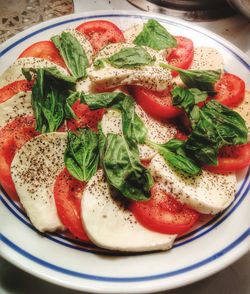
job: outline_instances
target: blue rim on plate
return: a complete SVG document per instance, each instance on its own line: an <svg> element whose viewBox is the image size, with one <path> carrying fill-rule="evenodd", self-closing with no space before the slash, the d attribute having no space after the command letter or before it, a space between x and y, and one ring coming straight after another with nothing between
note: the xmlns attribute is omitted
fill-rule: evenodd
<svg viewBox="0 0 250 294"><path fill-rule="evenodd" d="M66 269L42 260L26 251L1 234L1 241L6 245L21 255L38 264L58 272L80 278L98 281L111 282L140 282L165 278L191 271L211 262L221 257L232 250L244 241L250 234L250 228L249 228L243 232L241 232L237 238L223 249L208 257L200 261L185 267L171 272L167 272L155 275L138 277L126 277L120 278L91 275ZM250 168L248 171L241 186L236 195L236 201L227 210L215 217L206 224L190 233L179 238L174 246L176 248L191 242L203 236L211 231L218 226L234 212L240 205L247 195L250 189L249 174L250 176ZM112 14L108 13L88 16L83 16L61 21L36 30L19 39L4 49L0 53L0 57L2 57L8 52L19 44L32 37L42 32L55 27L83 20L87 20L95 18L108 18L131 17L143 19L149 19L151 16L132 14L118 14L116 13ZM234 56L246 69L250 71L250 65L239 55L233 50L218 40L205 33L190 26L167 19L155 16L153 17L159 21L188 29L192 31L196 31L214 40L222 47L231 52ZM36 231L32 225L27 220L27 218L21 209L11 200L3 195L0 194L1 200L5 207L23 223L33 230ZM72 245L72 240L59 235L52 235L44 234L47 238L62 245L78 250L80 250L91 253L96 252L90 248L82 248ZM80 242L76 242L77 245L87 245L84 243ZM191 239L186 239L193 236Z"/></svg>

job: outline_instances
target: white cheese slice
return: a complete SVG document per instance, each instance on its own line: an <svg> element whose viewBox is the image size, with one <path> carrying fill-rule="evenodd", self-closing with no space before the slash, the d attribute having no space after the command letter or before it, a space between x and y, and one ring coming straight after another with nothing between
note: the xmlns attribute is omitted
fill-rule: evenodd
<svg viewBox="0 0 250 294"><path fill-rule="evenodd" d="M203 170L199 176L193 176L185 175L174 169L166 162L162 156L156 155L151 161L148 167L155 181L159 183L161 189L170 194L185 204L201 213L208 214L216 214L228 207L234 199L236 190L236 178L235 174L223 175L210 173L210 172Z"/></svg>
<svg viewBox="0 0 250 294"><path fill-rule="evenodd" d="M64 166L64 153L66 146L66 133L60 133L57 132L53 133L43 134L29 141L16 153L11 165L11 173L13 181L21 202L31 221L36 228L41 232L48 231L53 231L64 228L58 216L55 204L53 189L55 180L57 176Z"/></svg>
<svg viewBox="0 0 250 294"><path fill-rule="evenodd" d="M89 93L93 92L94 90L93 85L90 79L88 77L85 79L83 79L76 82L76 91L80 92Z"/></svg>
<svg viewBox="0 0 250 294"><path fill-rule="evenodd" d="M33 68L37 69L38 68L51 67L55 67L63 74L67 75L69 74L66 69L65 69L58 65L48 60L42 58L26 57L24 58L20 58L15 61L0 77L0 88L1 88L9 84L18 80L25 80L25 78L23 74L22 73L22 68Z"/></svg>
<svg viewBox="0 0 250 294"><path fill-rule="evenodd" d="M134 39L142 32L143 28L143 23L139 23L141 24L136 24L131 26L125 30L123 32L125 38L127 43L133 43Z"/></svg>
<svg viewBox="0 0 250 294"><path fill-rule="evenodd" d="M141 106L136 105L135 108L137 115L141 118L145 125L148 131L148 138L152 141L156 143L164 143L173 138L177 131L175 127L171 124L167 122L156 121L156 120L148 116L140 107ZM118 134L118 135L122 134L122 119L120 111L111 109L109 109L104 115L101 122L102 130L105 136L109 133ZM139 152L141 160L150 160L156 153L156 151L144 144L138 144Z"/></svg>
<svg viewBox="0 0 250 294"><path fill-rule="evenodd" d="M9 99L2 103L0 103L0 128L7 124L9 122L17 117L18 117L26 115L33 115L33 112L31 104L31 91L26 91L28 92L20 92Z"/></svg>
<svg viewBox="0 0 250 294"><path fill-rule="evenodd" d="M159 250L166 250L171 248L176 235L172 235L162 234L148 230L138 223L132 213L119 202L113 198L109 187L104 177L102 170L99 170L88 183L83 193L82 202L82 219L85 230L92 242L98 246L104 248L114 250L136 252Z"/></svg>
<svg viewBox="0 0 250 294"><path fill-rule="evenodd" d="M88 59L89 63L92 63L93 51L92 45L90 43L83 34L74 29L71 28L64 31L69 33L74 37L75 37L82 47L85 52Z"/></svg>
<svg viewBox="0 0 250 294"><path fill-rule="evenodd" d="M144 47L150 55L156 59L154 65L147 65L140 68L133 69L119 68L115 68L109 64L105 63L105 67L100 69L96 69L93 65L88 69L88 74L91 80L96 86L104 88L110 88L115 87L121 85L140 85L153 90L158 90L158 91L166 89L169 84L171 84L171 76L170 71L162 68L158 64L165 61L161 54L154 50L153 49ZM133 44L121 43L114 44L110 44L100 51L96 57L96 60L100 59L107 58L118 52L123 48L135 47Z"/></svg>
<svg viewBox="0 0 250 294"><path fill-rule="evenodd" d="M216 70L221 69L219 70L223 71L224 65L223 57L217 49L209 47L198 47L194 48L194 56L193 61L189 69L194 70ZM179 76L178 76L173 79L173 80L177 85L182 86L184 85Z"/></svg>

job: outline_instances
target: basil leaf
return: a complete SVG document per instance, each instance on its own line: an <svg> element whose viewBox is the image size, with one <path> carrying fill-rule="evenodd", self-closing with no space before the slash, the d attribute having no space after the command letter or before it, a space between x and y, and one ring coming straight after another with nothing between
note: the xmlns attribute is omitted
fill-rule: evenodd
<svg viewBox="0 0 250 294"><path fill-rule="evenodd" d="M122 92L115 92L111 93L107 93L87 94L83 94L81 99L81 103L87 104L90 109L93 110L101 108L112 108L119 109L122 113L122 121L123 133L126 138L134 139L137 143L144 143L146 137L147 131L145 126L141 119L138 116L135 111L135 103L132 97L127 95Z"/></svg>
<svg viewBox="0 0 250 294"><path fill-rule="evenodd" d="M65 112L65 118L68 119L77 119L77 117L72 109L72 105L81 97L81 93L77 92L73 92L66 98L64 110Z"/></svg>
<svg viewBox="0 0 250 294"><path fill-rule="evenodd" d="M68 132L68 136L67 147L65 152L64 159L65 165L67 169L72 176L80 181L88 181L96 173L98 166L99 161L98 140L98 135L89 129L83 129L77 133Z"/></svg>
<svg viewBox="0 0 250 294"><path fill-rule="evenodd" d="M155 58L151 57L151 56L143 47L135 46L137 47L123 48L118 52L106 59L104 59L114 67L119 68L137 68L142 66L149 65L153 64L155 62Z"/></svg>
<svg viewBox="0 0 250 294"><path fill-rule="evenodd" d="M188 174L191 175L195 175L199 174L201 170L190 157L187 156L184 150L185 141L180 140L176 139L173 139L164 144L157 144L147 140L147 144L154 149L161 155L162 155L166 162L168 162L172 167L176 168L179 172L183 172Z"/></svg>
<svg viewBox="0 0 250 294"><path fill-rule="evenodd" d="M185 111L189 116L192 128L194 128L200 117L199 107L194 104L196 104L200 102L202 102L206 100L208 95L206 91L199 91L201 90L195 88L187 89L180 87L175 87L172 91L173 101L173 105L181 108L185 110Z"/></svg>
<svg viewBox="0 0 250 294"><path fill-rule="evenodd" d="M101 69L105 67L105 64L103 60L102 59L98 59L94 61L93 64L96 69Z"/></svg>
<svg viewBox="0 0 250 294"><path fill-rule="evenodd" d="M202 91L196 88L190 88L189 91L194 95L195 103L195 104L199 104L198 103L206 101L207 97L208 97L208 93L206 91Z"/></svg>
<svg viewBox="0 0 250 294"><path fill-rule="evenodd" d="M202 109L202 112L208 117L209 117L212 122L216 127L218 137L221 141L219 145L221 147L227 145L235 145L248 143L247 142L248 131L244 119L238 113L214 100L210 100Z"/></svg>
<svg viewBox="0 0 250 294"><path fill-rule="evenodd" d="M210 92L210 94L215 94L214 89L214 85L220 78L221 74L221 70L179 70L179 74L181 79L186 86L192 88L197 88L204 91Z"/></svg>
<svg viewBox="0 0 250 294"><path fill-rule="evenodd" d="M28 77L30 73L35 73L36 76L34 84L32 88L32 97L31 102L34 113L36 120L36 130L42 133L51 132L56 131L59 126L64 122L66 115L65 104L66 98L69 94L70 89L75 90L75 79L71 77L66 76L62 74L55 68L41 68L39 69L23 69ZM66 106L67 109L69 110L68 106Z"/></svg>
<svg viewBox="0 0 250 294"><path fill-rule="evenodd" d="M60 126L64 120L64 112L63 107L64 109L65 94L45 81L47 80L45 71L42 69L37 69L37 78L32 88L32 98L31 100L32 106L36 120L36 130L42 133L47 132L52 132L56 130Z"/></svg>
<svg viewBox="0 0 250 294"><path fill-rule="evenodd" d="M166 63L160 63L160 67L161 65L164 69L165 68L177 71L179 74L181 79L186 86L190 88L197 88L200 90L208 92L211 95L215 94L214 88L214 84L220 79L221 74L221 70L185 70Z"/></svg>
<svg viewBox="0 0 250 294"><path fill-rule="evenodd" d="M139 201L149 199L150 195L150 189L153 184L153 180L151 175L147 169L140 163L138 147L134 141L129 141L129 145L123 136L112 134L108 134L103 162L103 166L105 174L110 185L114 187L121 192L122 195L128 198Z"/></svg>
<svg viewBox="0 0 250 294"><path fill-rule="evenodd" d="M67 32L61 32L63 33L59 36L55 36L51 38L52 41L58 49L62 57L70 71L76 79L84 78L87 76L86 69L88 65L88 59L84 50L79 42L71 33Z"/></svg>
<svg viewBox="0 0 250 294"><path fill-rule="evenodd" d="M124 99L127 95L122 92L107 92L107 93L87 94L83 94L81 98L81 103L87 104L90 109L93 110L99 109L102 108L109 108L113 106L114 105L118 105L120 102L124 100Z"/></svg>
<svg viewBox="0 0 250 294"><path fill-rule="evenodd" d="M147 23L145 24L144 24L142 32L137 36L133 42L134 44L147 46L157 50L161 50L161 49L177 47L177 41L160 23L153 19L149 19Z"/></svg>

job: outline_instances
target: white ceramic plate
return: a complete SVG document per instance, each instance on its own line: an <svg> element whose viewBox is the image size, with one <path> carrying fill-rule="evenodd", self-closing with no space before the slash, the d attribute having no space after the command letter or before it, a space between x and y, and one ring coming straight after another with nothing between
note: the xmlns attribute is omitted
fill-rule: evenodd
<svg viewBox="0 0 250 294"><path fill-rule="evenodd" d="M113 254L109 252L101 251L94 247L61 235L40 234L35 230L19 206L15 203L2 191L1 196L1 252L2 256L17 266L30 273L48 281L67 287L91 292L110 293L118 292L129 293L145 293L178 287L204 278L224 268L239 258L249 250L250 244L249 232L250 198L249 191L250 187L249 178L250 170L238 174L238 189L234 203L225 211L211 219L203 222L200 226L176 241L171 251L132 255ZM225 70L237 74L247 82L248 89L250 89L249 73L250 69L249 62L244 54L231 44L220 37L208 31L180 20L164 16L133 12L125 13L118 11L101 11L84 14L70 15L39 24L7 41L1 48L1 71L5 70L18 56L24 49L35 42L48 39L53 35L69 27L75 27L84 21L96 19L105 19L116 23L120 28L124 29L135 23L145 22L148 18L155 18L165 26L172 34L190 37L194 42L195 46L210 46L216 48L222 53L225 63Z"/></svg>

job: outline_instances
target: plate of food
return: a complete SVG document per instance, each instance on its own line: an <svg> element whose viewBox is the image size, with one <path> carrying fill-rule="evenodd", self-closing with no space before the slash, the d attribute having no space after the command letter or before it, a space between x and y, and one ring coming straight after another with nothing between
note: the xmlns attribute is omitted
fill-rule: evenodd
<svg viewBox="0 0 250 294"><path fill-rule="evenodd" d="M222 38L206 30L177 19L160 15L137 12L104 11L71 15L51 20L35 26L10 39L1 46L0 107L1 255L23 270L48 281L66 287L83 291L103 293L146 293L175 288L197 281L221 270L245 254L249 249L249 182L250 144L248 140L249 126L249 62L244 53Z"/></svg>

